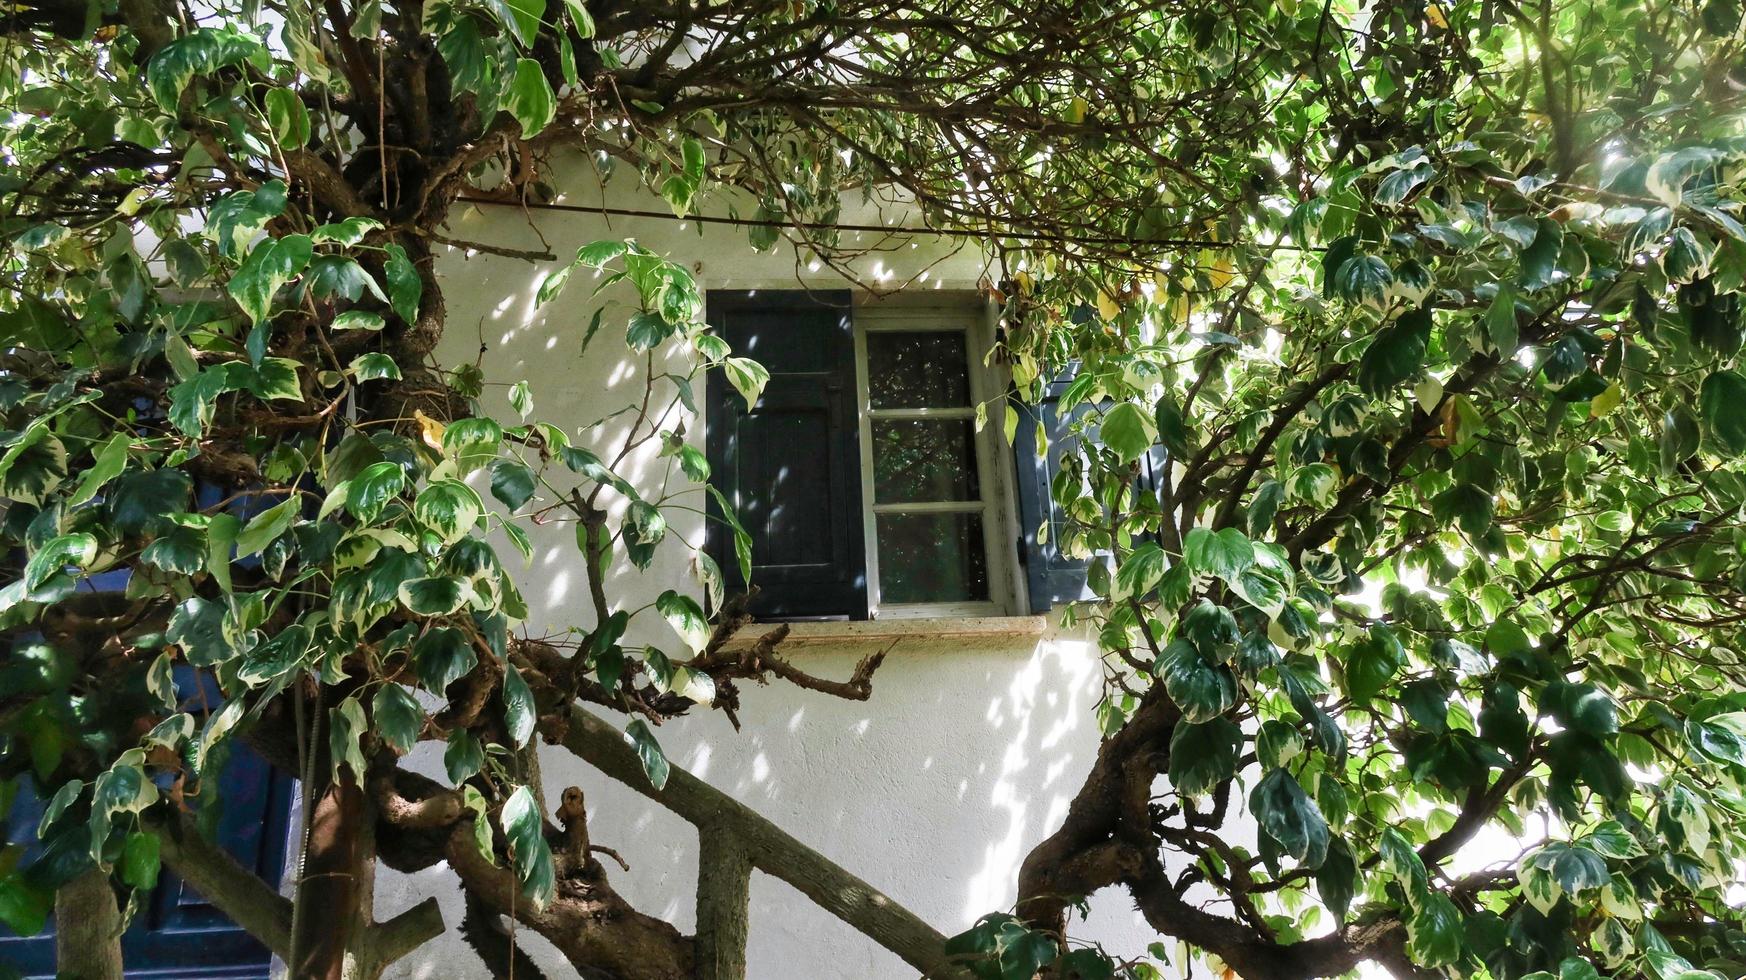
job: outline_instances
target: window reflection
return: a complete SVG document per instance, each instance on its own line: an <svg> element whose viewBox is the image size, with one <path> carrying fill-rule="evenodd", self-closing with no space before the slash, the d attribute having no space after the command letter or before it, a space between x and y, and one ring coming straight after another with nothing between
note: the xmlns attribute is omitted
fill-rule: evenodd
<svg viewBox="0 0 1746 980"><path fill-rule="evenodd" d="M968 420L881 419L872 422L875 498L878 503L958 501L975 499L977 495L977 471L974 447L973 423Z"/></svg>
<svg viewBox="0 0 1746 980"><path fill-rule="evenodd" d="M880 514L877 519L880 587L883 601L893 603L985 601L989 595L981 516L973 513L950 513L942 514Z"/></svg>
<svg viewBox="0 0 1746 980"><path fill-rule="evenodd" d="M962 407L970 404L965 335L962 331L934 332L870 332L866 337L867 347L870 406L874 409L941 407Z"/></svg>

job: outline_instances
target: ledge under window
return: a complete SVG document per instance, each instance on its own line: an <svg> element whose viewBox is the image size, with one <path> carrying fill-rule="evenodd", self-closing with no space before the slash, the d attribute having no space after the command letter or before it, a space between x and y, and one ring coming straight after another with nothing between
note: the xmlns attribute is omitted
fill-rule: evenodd
<svg viewBox="0 0 1746 980"><path fill-rule="evenodd" d="M862 621L817 621L788 623L789 633L778 648L785 652L835 649L848 650L895 647L894 652L912 651L921 648L983 648L1033 642L1042 636L1047 626L1047 617L1037 616L905 618ZM724 647L729 651L743 650L780 624L756 623L742 628Z"/></svg>

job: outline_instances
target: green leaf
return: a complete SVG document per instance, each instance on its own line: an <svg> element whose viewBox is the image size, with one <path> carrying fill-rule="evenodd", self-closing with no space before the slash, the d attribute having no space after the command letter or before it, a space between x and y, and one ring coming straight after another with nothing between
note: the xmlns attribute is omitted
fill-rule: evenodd
<svg viewBox="0 0 1746 980"><path fill-rule="evenodd" d="M567 5L577 34L581 39L589 39L596 36L596 25L590 13L582 0L566 0Z"/></svg>
<svg viewBox="0 0 1746 980"><path fill-rule="evenodd" d="M533 409L533 400L530 386L526 380L520 380L510 386L508 393L508 399L511 405L521 418L525 420Z"/></svg>
<svg viewBox="0 0 1746 980"><path fill-rule="evenodd" d="M1731 456L1746 454L1746 377L1735 371L1722 370L1712 373L1702 382L1698 400L1699 414L1705 442L1714 451Z"/></svg>
<svg viewBox="0 0 1746 980"><path fill-rule="evenodd" d="M497 457L503 440L503 430L495 421L484 418L466 418L450 423L443 434L442 443L444 450L455 457L459 469L463 475L485 465ZM570 450L566 449L559 454L567 459Z"/></svg>
<svg viewBox="0 0 1746 980"><path fill-rule="evenodd" d="M1284 497L1284 485L1277 480L1269 479L1258 488L1248 509L1245 522L1249 538L1259 540L1266 538L1271 530L1278 508Z"/></svg>
<svg viewBox="0 0 1746 980"><path fill-rule="evenodd" d="M101 489L124 471L128 458L128 451L132 441L131 434L119 431L93 450L93 462L81 477L77 490L67 503L68 508L74 508L94 498Z"/></svg>
<svg viewBox="0 0 1746 980"><path fill-rule="evenodd" d="M339 302L357 302L367 290L376 300L387 301L379 286L358 262L348 257L326 254L313 257L304 275L303 284L309 295L319 301ZM266 339L262 330L261 339L263 344Z"/></svg>
<svg viewBox="0 0 1746 980"><path fill-rule="evenodd" d="M544 820L531 790L526 786L520 786L505 801L501 814L501 822L509 845L512 864L522 885L522 892L536 910L541 909L551 901L555 885L555 872L551 854L544 835Z"/></svg>
<svg viewBox="0 0 1746 980"><path fill-rule="evenodd" d="M1227 581L1233 581L1256 561L1253 544L1242 532L1234 528L1228 528L1215 532L1209 529L1196 527L1183 538L1184 561L1190 568L1199 573L1215 575Z"/></svg>
<svg viewBox="0 0 1746 980"><path fill-rule="evenodd" d="M298 371L300 363L286 358L266 357L258 367L251 368L245 365L233 365L230 373L237 386L244 388L261 400L302 400L302 393L298 383Z"/></svg>
<svg viewBox="0 0 1746 980"><path fill-rule="evenodd" d="M173 113L183 91L195 75L211 73L223 67L246 61L265 62L265 51L257 39L228 28L199 28L169 42L159 49L147 65L146 76L147 85L160 110Z"/></svg>
<svg viewBox="0 0 1746 980"><path fill-rule="evenodd" d="M1643 856L1646 852L1642 845L1618 820L1607 820L1594 827L1584 838L1585 845L1604 857L1618 859L1628 859Z"/></svg>
<svg viewBox="0 0 1746 980"><path fill-rule="evenodd" d="M405 581L398 588L398 599L410 612L425 616L442 616L452 614L473 598L473 591L463 580L450 576L426 576Z"/></svg>
<svg viewBox="0 0 1746 980"><path fill-rule="evenodd" d="M1303 739L1292 724L1279 719L1270 719L1263 723L1255 738L1257 761L1266 769L1282 768L1303 752L1304 745Z"/></svg>
<svg viewBox="0 0 1746 980"><path fill-rule="evenodd" d="M1153 670L1164 682L1167 693L1183 713L1184 720L1192 724L1208 722L1224 713L1235 703L1236 687L1234 679L1225 668L1207 662L1193 644L1185 640L1176 640L1169 644Z"/></svg>
<svg viewBox="0 0 1746 980"><path fill-rule="evenodd" d="M477 662L476 654L463 633L451 627L436 627L425 634L412 645L415 670L422 686L427 690L440 695L455 681L472 671Z"/></svg>
<svg viewBox="0 0 1746 980"><path fill-rule="evenodd" d="M1422 307L1404 314L1390 325L1380 330L1360 361L1357 377L1360 388L1372 397L1385 397L1407 381L1418 375L1423 366L1432 324L1431 311Z"/></svg>
<svg viewBox="0 0 1746 980"><path fill-rule="evenodd" d="M23 579L26 591L34 591L51 577L70 567L82 569L90 565L97 555L98 543L94 535L80 532L56 537L48 541L32 554L25 568Z"/></svg>
<svg viewBox="0 0 1746 980"><path fill-rule="evenodd" d="M1395 279L1387 263L1378 257L1360 254L1356 255L1340 264L1334 275L1334 290L1337 295L1351 302L1381 304L1385 301L1388 289Z"/></svg>
<svg viewBox="0 0 1746 980"><path fill-rule="evenodd" d="M61 786L47 804L36 826L36 836L40 839L47 837L57 822L80 797L86 784L81 780L74 779L69 781Z"/></svg>
<svg viewBox="0 0 1746 980"><path fill-rule="evenodd" d="M662 184L660 189L662 198L667 201L675 217L682 218L688 213L693 198L697 190L697 186L679 175L675 175L667 178Z"/></svg>
<svg viewBox="0 0 1746 980"><path fill-rule="evenodd" d="M1485 643L1486 650L1496 657L1503 658L1526 653L1531 649L1530 640L1523 628L1511 620L1500 619L1493 623L1486 632Z"/></svg>
<svg viewBox="0 0 1746 980"><path fill-rule="evenodd" d="M443 758L445 771L453 785L459 786L482 769L484 762L483 750L478 740L465 728L456 728L449 734Z"/></svg>
<svg viewBox="0 0 1746 980"><path fill-rule="evenodd" d="M116 814L140 813L158 800L159 794L155 785L145 774L141 767L143 752L137 748L125 753L107 770L98 776L95 783L88 825L90 832L90 851L93 859L101 859Z"/></svg>
<svg viewBox="0 0 1746 980"><path fill-rule="evenodd" d="M1558 703L1555 707L1555 713L1561 722L1571 728L1596 737L1602 737L1616 733L1620 727L1616 706L1609 696L1590 683L1560 685Z"/></svg>
<svg viewBox="0 0 1746 980"><path fill-rule="evenodd" d="M1703 719L1687 719L1684 726L1685 739L1695 750L1715 760L1736 765L1746 765L1746 711L1713 715Z"/></svg>
<svg viewBox="0 0 1746 980"><path fill-rule="evenodd" d="M472 488L457 480L439 480L429 484L419 492L414 505L414 515L422 523L436 533L446 546L467 535L475 526L484 511L483 502Z"/></svg>
<svg viewBox="0 0 1746 980"><path fill-rule="evenodd" d="M244 526L235 539L236 558L240 560L260 552L289 529L297 516L302 502L298 496L292 496L271 508L256 515Z"/></svg>
<svg viewBox="0 0 1746 980"><path fill-rule="evenodd" d="M523 48L530 48L539 32L546 5L545 0L490 0L490 6L500 23L504 25Z"/></svg>
<svg viewBox="0 0 1746 980"><path fill-rule="evenodd" d="M388 502L398 496L405 484L405 476L400 464L390 461L382 461L369 466L350 481L350 488L345 502L347 510L363 524L373 523L381 514Z"/></svg>
<svg viewBox="0 0 1746 980"><path fill-rule="evenodd" d="M311 233L312 241L316 244L335 243L347 246L355 245L362 242L367 233L382 227L381 221L371 218L354 216L336 222L320 225Z"/></svg>
<svg viewBox="0 0 1746 980"><path fill-rule="evenodd" d="M695 600L668 589L656 598L655 604L657 609L688 646L694 654L702 652L708 643L711 631L702 609Z"/></svg>
<svg viewBox="0 0 1746 980"><path fill-rule="evenodd" d="M1603 887L1611 880L1605 860L1598 854L1586 847L1559 842L1549 844L1530 859L1537 866L1548 870L1563 893L1572 896Z"/></svg>
<svg viewBox="0 0 1746 980"><path fill-rule="evenodd" d="M1452 523L1460 527L1463 532L1476 539L1481 537L1492 527L1495 503L1492 495L1471 484L1457 484L1436 497L1431 502L1432 515L1445 525Z"/></svg>
<svg viewBox="0 0 1746 980"><path fill-rule="evenodd" d="M298 94L290 89L276 88L268 90L265 98L267 118L276 144L283 149L294 149L304 147L310 139L311 129L308 114Z"/></svg>
<svg viewBox="0 0 1746 980"><path fill-rule="evenodd" d="M178 383L170 389L171 403L167 416L173 425L191 438L201 438L211 419L215 400L220 394L237 389L238 385L232 383L228 364L202 369L193 377Z"/></svg>
<svg viewBox="0 0 1746 980"><path fill-rule="evenodd" d="M477 852L487 863L495 865L497 859L494 851L492 830L484 797L477 788L469 784L462 787L462 795L463 807L472 812L473 843Z"/></svg>
<svg viewBox="0 0 1746 980"><path fill-rule="evenodd" d="M423 726L425 712L411 693L398 684L388 683L378 689L372 701L372 714L376 731L389 745L402 754L410 751L416 743Z"/></svg>
<svg viewBox="0 0 1746 980"><path fill-rule="evenodd" d="M599 240L580 247L577 252L576 261L581 264L596 269L600 269L610 262L626 254L629 250L629 244L621 240Z"/></svg>
<svg viewBox="0 0 1746 980"><path fill-rule="evenodd" d="M23 873L15 871L0 877L0 923L4 923L17 936L33 936L43 930L54 904L55 892L52 888L39 887L28 881Z"/></svg>
<svg viewBox="0 0 1746 980"><path fill-rule="evenodd" d="M1335 915L1338 921L1344 921L1356 892L1358 870L1350 850L1344 841L1336 839L1331 842L1323 862L1315 874L1316 887L1323 904Z"/></svg>
<svg viewBox="0 0 1746 980"><path fill-rule="evenodd" d="M531 469L518 460L498 459L491 464L491 479L490 486L492 494L512 512L531 499L536 489L535 477Z"/></svg>
<svg viewBox="0 0 1746 980"><path fill-rule="evenodd" d="M1516 311L1516 291L1511 283L1502 283L1487 310L1485 321L1487 336L1493 347L1504 357L1514 356L1520 345Z"/></svg>
<svg viewBox="0 0 1746 980"><path fill-rule="evenodd" d="M1250 809L1257 819L1261 832L1273 841L1283 853L1297 860L1300 866L1313 870L1321 865L1328 851L1330 838L1327 825L1320 811L1291 774L1283 769L1275 769L1265 775L1250 795Z"/></svg>
<svg viewBox="0 0 1746 980"><path fill-rule="evenodd" d="M1110 449L1114 450L1122 463L1131 463L1147 452L1155 441L1155 421L1137 405L1130 402L1120 402L1110 408L1101 421L1100 430L1102 440Z"/></svg>
<svg viewBox="0 0 1746 980"><path fill-rule="evenodd" d="M1325 506L1331 503L1339 484L1338 474L1329 464L1316 462L1303 465L1293 471L1287 482L1287 490L1292 497L1308 501L1319 506Z"/></svg>
<svg viewBox="0 0 1746 980"><path fill-rule="evenodd" d="M363 708L357 697L353 696L347 698L329 712L329 749L333 767L333 778L337 781L343 777L342 768L350 768L356 781L361 785L367 770L360 741L368 729Z"/></svg>
<svg viewBox="0 0 1746 980"><path fill-rule="evenodd" d="M1143 598L1158 586L1169 566L1168 557L1155 541L1143 541L1123 559L1115 574L1109 596L1111 601L1118 602L1131 598Z"/></svg>
<svg viewBox="0 0 1746 980"><path fill-rule="evenodd" d="M506 728L514 746L518 748L525 746L536 728L537 710L533 694L515 666L507 665L503 682L504 719Z"/></svg>
<svg viewBox="0 0 1746 980"><path fill-rule="evenodd" d="M1378 625L1371 628L1365 640L1356 645L1345 668L1346 690L1355 701L1367 701L1383 690L1406 662L1405 652L1392 630L1385 626Z"/></svg>
<svg viewBox="0 0 1746 980"><path fill-rule="evenodd" d="M353 359L348 369L359 383L382 379L400 380L403 375L392 357L382 352L367 352Z"/></svg>
<svg viewBox="0 0 1746 980"><path fill-rule="evenodd" d="M45 416L32 422L0 458L0 496L34 505L42 504L49 494L61 485L68 475L67 455L63 442L49 431Z"/></svg>
<svg viewBox="0 0 1746 980"><path fill-rule="evenodd" d="M627 330L627 343L632 350L641 353L651 351L675 332L674 326L658 313L640 310L632 313Z"/></svg>
<svg viewBox="0 0 1746 980"><path fill-rule="evenodd" d="M704 454L692 446L681 446L677 452L682 472L691 480L700 484L708 482L711 472L711 468Z"/></svg>
<svg viewBox="0 0 1746 980"><path fill-rule="evenodd" d="M384 246L388 256L384 269L391 306L404 323L412 326L417 320L423 288L423 284L415 267L402 246L392 243Z"/></svg>
<svg viewBox="0 0 1746 980"><path fill-rule="evenodd" d="M1541 218L1538 222L1536 234L1532 243L1521 252L1522 277L1521 284L1525 290L1534 291L1551 284L1556 276L1556 264L1563 247L1563 226L1550 218Z"/></svg>
<svg viewBox="0 0 1746 980"><path fill-rule="evenodd" d="M379 331L385 328L385 320L381 315L370 311L356 310L350 310L336 316L329 326L333 330L356 330Z"/></svg>
<svg viewBox="0 0 1746 980"><path fill-rule="evenodd" d="M1427 967L1440 967L1455 963L1462 954L1465 925L1459 910L1445 894L1431 893L1414 910L1407 922L1408 954L1419 965Z"/></svg>
<svg viewBox="0 0 1746 980"><path fill-rule="evenodd" d="M504 107L521 125L523 138L531 138L550 124L555 114L556 98L538 61L527 58L518 59L513 80ZM531 0L542 5L544 0Z"/></svg>
<svg viewBox="0 0 1746 980"><path fill-rule="evenodd" d="M268 640L257 645L246 654L238 673L239 678L251 686L276 681L304 666L304 658L309 650L310 629L301 624L291 624Z"/></svg>
<svg viewBox="0 0 1746 980"><path fill-rule="evenodd" d="M1224 606L1202 599L1183 619L1179 634L1187 639L1212 663L1225 663L1234 655L1239 637L1239 631L1234 615Z"/></svg>
<svg viewBox="0 0 1746 980"><path fill-rule="evenodd" d="M312 254L312 241L308 235L292 235L281 238L264 240L254 248L228 282L227 289L253 324L267 319L273 297L282 287L298 275L308 264Z"/></svg>
<svg viewBox="0 0 1746 980"><path fill-rule="evenodd" d="M728 357L723 360L722 368L729 381L744 400L749 412L753 409L769 380L768 371L760 364L750 359L737 357Z"/></svg>
<svg viewBox="0 0 1746 980"><path fill-rule="evenodd" d="M210 519L207 526L207 568L227 596L232 590L230 571L233 546L242 524L234 514L220 513Z"/></svg>
<svg viewBox="0 0 1746 980"><path fill-rule="evenodd" d="M627 739L636 750L644 771L654 789L658 791L664 788L670 773L670 765L657 741L641 719L635 719L628 724L625 731Z"/></svg>
<svg viewBox="0 0 1746 980"><path fill-rule="evenodd" d="M1199 796L1207 794L1220 784L1236 775L1243 739L1242 731L1233 721L1220 717L1201 724L1181 723L1174 728L1170 744L1169 778L1176 790L1184 795Z"/></svg>

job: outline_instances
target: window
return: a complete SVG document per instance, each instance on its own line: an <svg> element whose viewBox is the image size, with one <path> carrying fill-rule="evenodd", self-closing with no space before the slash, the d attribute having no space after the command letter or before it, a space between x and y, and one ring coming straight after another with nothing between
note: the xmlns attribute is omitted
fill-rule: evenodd
<svg viewBox="0 0 1746 980"><path fill-rule="evenodd" d="M858 318L856 337L861 397L859 407L869 598L875 616L1000 613L1008 609L996 573L1003 566L1005 535L994 533L1001 524L999 468L989 439L997 430L987 426L978 434L975 425L976 405L988 397L974 351L981 319L972 308L867 312Z"/></svg>
<svg viewBox="0 0 1746 980"><path fill-rule="evenodd" d="M853 307L846 292L753 291L709 294L709 320L736 350L760 361L772 375L762 397L750 411L735 392L713 375L710 380L707 447L716 489L731 503L752 540L753 612L765 618L850 618L1005 614L1021 610L1015 570L1010 463L1000 449L998 421L976 432L976 406L1003 390L979 356L990 344L981 302L970 298L924 307ZM740 588L731 536L711 520L710 549L734 588Z"/></svg>

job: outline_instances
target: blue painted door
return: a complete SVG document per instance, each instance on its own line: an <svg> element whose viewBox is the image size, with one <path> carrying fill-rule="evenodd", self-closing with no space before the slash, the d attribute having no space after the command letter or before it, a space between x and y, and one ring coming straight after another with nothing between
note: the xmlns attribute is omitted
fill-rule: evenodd
<svg viewBox="0 0 1746 980"><path fill-rule="evenodd" d="M270 954L266 949L165 867L151 899L141 907L123 938L123 955L128 978L221 978L225 980L264 980L269 976ZM219 784L224 804L218 830L219 841L239 862L276 888L285 860L290 804L294 794L294 781L238 742ZM17 937L0 924L0 964L28 978L51 978L54 974L54 944L51 926L37 937ZM43 803L22 793L9 822L13 837L23 843L32 836Z"/></svg>

